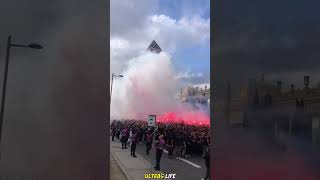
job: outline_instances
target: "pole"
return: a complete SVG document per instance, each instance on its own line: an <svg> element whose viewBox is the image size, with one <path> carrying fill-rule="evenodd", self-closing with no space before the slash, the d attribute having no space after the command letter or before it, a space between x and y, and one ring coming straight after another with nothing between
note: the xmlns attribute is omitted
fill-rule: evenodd
<svg viewBox="0 0 320 180"><path fill-rule="evenodd" d="M6 54L5 68L4 73L3 85L2 92L1 106L0 117L0 144L1 146L2 130L3 122L4 110L5 102L6 88L8 72L8 69L10 54L11 40L12 36L9 36L7 41Z"/></svg>
<svg viewBox="0 0 320 180"><path fill-rule="evenodd" d="M227 94L225 106L226 106L225 109L225 114L226 120L228 125L231 125L230 115L231 113L231 86L229 82L227 82Z"/></svg>
<svg viewBox="0 0 320 180"><path fill-rule="evenodd" d="M275 125L274 136L277 137L278 131L278 120L276 118L275 123Z"/></svg>
<svg viewBox="0 0 320 180"><path fill-rule="evenodd" d="M112 91L113 81L114 73L112 73L111 87L110 96L110 103L111 105L111 101Z"/></svg>

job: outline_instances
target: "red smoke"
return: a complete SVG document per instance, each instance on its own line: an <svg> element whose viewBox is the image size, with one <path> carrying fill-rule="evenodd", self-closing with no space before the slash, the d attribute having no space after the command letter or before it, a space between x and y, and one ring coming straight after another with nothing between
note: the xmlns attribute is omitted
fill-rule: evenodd
<svg viewBox="0 0 320 180"><path fill-rule="evenodd" d="M157 121L161 123L183 123L191 125L204 126L210 126L210 117L206 114L204 112L198 111L185 111L183 112L167 112L157 117Z"/></svg>

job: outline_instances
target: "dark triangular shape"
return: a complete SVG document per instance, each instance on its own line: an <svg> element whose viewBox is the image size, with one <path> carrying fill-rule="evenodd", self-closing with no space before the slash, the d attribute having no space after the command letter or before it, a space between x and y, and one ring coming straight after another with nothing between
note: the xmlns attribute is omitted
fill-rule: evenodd
<svg viewBox="0 0 320 180"><path fill-rule="evenodd" d="M153 40L151 44L149 46L147 50L152 52L159 53L162 51L158 44L157 44L155 40Z"/></svg>

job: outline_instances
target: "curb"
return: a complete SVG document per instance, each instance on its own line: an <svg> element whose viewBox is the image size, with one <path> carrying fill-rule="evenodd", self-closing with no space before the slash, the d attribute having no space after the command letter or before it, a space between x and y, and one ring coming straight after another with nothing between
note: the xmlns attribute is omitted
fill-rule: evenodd
<svg viewBox="0 0 320 180"><path fill-rule="evenodd" d="M114 152L111 152L112 155L116 161L119 166L121 170L125 175L127 179L128 180L132 180L132 179L126 171L123 165L119 159L115 154Z"/></svg>
<svg viewBox="0 0 320 180"><path fill-rule="evenodd" d="M121 170L125 175L127 179L128 180L133 180L129 175L125 169L124 166L120 160L115 154L115 152L111 152L112 155L115 159ZM149 164L150 162L151 166L152 167L146 169L150 171L150 173L160 173L164 174L165 173L161 171L157 171L153 169L153 167L152 163L147 160L142 156L138 153L136 153L137 157L138 158L144 162L144 163ZM129 145L128 145L129 147L131 146Z"/></svg>
<svg viewBox="0 0 320 180"><path fill-rule="evenodd" d="M150 168L147 169L149 169L151 173L155 173L155 171L159 173L160 173L164 174L165 173L161 171L157 171L153 169L153 163L148 161L149 160L146 160L143 156L136 152L137 158L139 158L143 161L145 162L143 163L149 164L150 163L151 164ZM128 146L130 147L130 143Z"/></svg>

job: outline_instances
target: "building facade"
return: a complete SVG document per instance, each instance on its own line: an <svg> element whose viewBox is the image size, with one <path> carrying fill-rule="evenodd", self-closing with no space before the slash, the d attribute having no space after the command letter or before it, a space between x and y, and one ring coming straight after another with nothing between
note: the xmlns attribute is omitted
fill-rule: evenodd
<svg viewBox="0 0 320 180"><path fill-rule="evenodd" d="M180 101L186 103L195 104L199 104L207 106L210 106L210 87L209 89L208 85L204 85L204 87L196 86L189 86L185 88L181 88L180 97Z"/></svg>
<svg viewBox="0 0 320 180"><path fill-rule="evenodd" d="M282 83L280 80L275 83L267 82L262 78L259 80L253 79L249 79L247 87L243 88L236 97L231 95L231 89L232 85L228 84L228 90L225 105L225 113L226 119L231 126L236 125L240 125L244 127L259 128L274 133L276 136L279 132L304 137L316 144L320 144L320 87L309 87L309 76L304 76L304 88L300 89L296 89L294 84L291 84L289 90L283 90Z"/></svg>
<svg viewBox="0 0 320 180"><path fill-rule="evenodd" d="M157 54L161 52L162 50L158 44L157 44L155 40L153 40L149 46L148 45L147 51L154 53L158 53Z"/></svg>

